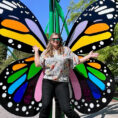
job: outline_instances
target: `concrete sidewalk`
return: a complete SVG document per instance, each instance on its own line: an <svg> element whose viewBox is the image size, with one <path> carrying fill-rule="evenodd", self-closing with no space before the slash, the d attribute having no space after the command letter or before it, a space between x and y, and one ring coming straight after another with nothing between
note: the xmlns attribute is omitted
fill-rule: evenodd
<svg viewBox="0 0 118 118"><path fill-rule="evenodd" d="M118 118L118 102L111 102L107 107L96 113L89 115L87 115L79 113L81 117L82 118ZM26 117L22 117L16 116L8 112L2 107L0 105L0 118L26 118ZM39 115L37 115L33 117L27 117L28 118L39 118Z"/></svg>

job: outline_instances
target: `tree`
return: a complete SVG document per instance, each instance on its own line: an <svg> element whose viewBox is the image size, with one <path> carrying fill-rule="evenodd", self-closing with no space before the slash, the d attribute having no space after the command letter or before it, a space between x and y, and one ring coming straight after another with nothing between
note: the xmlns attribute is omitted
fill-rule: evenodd
<svg viewBox="0 0 118 118"><path fill-rule="evenodd" d="M5 45L1 43L0 44L0 64L3 64L3 61L1 60L6 60L7 54L7 49ZM1 65L0 67L0 71L2 71Z"/></svg>
<svg viewBox="0 0 118 118"><path fill-rule="evenodd" d="M89 5L96 1L97 0L79 0L79 2L77 3L74 2L74 0L71 0L70 4L68 8L70 9L70 17L67 21L70 25L70 23L74 23L74 22L81 14Z"/></svg>

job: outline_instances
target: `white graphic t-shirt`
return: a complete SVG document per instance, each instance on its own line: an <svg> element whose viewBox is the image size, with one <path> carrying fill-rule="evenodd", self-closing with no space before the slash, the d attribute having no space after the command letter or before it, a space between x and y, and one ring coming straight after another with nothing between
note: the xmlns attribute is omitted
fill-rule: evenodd
<svg viewBox="0 0 118 118"><path fill-rule="evenodd" d="M45 50L41 53L39 61L40 61L40 65L41 65L43 69L44 67L44 79L47 79L60 82L68 82L69 80L69 71L70 69L74 69L74 68L78 63L79 65L79 57L70 50L71 49L65 46L64 47L64 54L62 55L58 54L57 50L54 50L54 57L46 57L45 54Z"/></svg>

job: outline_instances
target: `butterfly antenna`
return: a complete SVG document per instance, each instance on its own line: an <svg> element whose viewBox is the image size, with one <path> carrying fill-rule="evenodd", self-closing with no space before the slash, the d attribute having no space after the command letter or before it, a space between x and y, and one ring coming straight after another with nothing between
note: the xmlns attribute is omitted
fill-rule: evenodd
<svg viewBox="0 0 118 118"><path fill-rule="evenodd" d="M61 29L60 35L61 35L65 24L67 17L70 11L70 9L68 9L68 11L64 21L63 25Z"/></svg>

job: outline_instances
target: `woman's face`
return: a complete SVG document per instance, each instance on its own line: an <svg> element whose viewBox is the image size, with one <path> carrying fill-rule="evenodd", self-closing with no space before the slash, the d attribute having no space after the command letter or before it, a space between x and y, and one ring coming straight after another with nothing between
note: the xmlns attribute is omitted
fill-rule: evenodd
<svg viewBox="0 0 118 118"><path fill-rule="evenodd" d="M53 36L50 43L51 43L53 47L57 48L59 46L60 42L60 40L56 40L60 38L59 37L58 35L53 35Z"/></svg>

